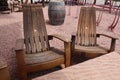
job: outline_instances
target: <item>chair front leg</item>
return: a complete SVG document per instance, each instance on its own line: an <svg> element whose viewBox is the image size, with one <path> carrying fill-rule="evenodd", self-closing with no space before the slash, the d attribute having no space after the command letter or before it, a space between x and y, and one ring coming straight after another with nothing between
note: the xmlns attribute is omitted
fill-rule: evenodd
<svg viewBox="0 0 120 80"><path fill-rule="evenodd" d="M25 62L24 57L24 52L26 51L22 50L18 50L20 51L16 51L16 55L18 67L19 70L20 80L28 80L27 77L27 71Z"/></svg>
<svg viewBox="0 0 120 80"><path fill-rule="evenodd" d="M64 42L65 52L65 67L71 66L70 65L71 53L70 42Z"/></svg>
<svg viewBox="0 0 120 80"><path fill-rule="evenodd" d="M115 50L116 39L112 39L111 42L110 51L108 52L111 52Z"/></svg>

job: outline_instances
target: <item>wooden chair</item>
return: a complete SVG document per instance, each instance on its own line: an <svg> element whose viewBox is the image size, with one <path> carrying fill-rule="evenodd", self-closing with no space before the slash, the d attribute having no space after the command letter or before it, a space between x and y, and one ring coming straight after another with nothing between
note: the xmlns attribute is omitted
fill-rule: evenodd
<svg viewBox="0 0 120 80"><path fill-rule="evenodd" d="M17 7L17 11L22 11L22 2L21 2L18 0L12 0L10 4L11 8L11 12L14 12Z"/></svg>
<svg viewBox="0 0 120 80"><path fill-rule="evenodd" d="M51 35L47 35L46 26L45 27L45 22L41 5L37 4L30 4L28 5L24 5L23 8L23 18L24 26L23 24L24 30L24 39L19 39L17 40L16 49L16 54L18 66L21 80L27 80L27 73L32 72L40 71L52 68L61 65L64 69L64 67L68 67L70 64L70 41L67 39L63 37L56 34ZM49 40L52 40L53 38L54 37L64 42L65 51L62 51L53 47L50 47Z"/></svg>
<svg viewBox="0 0 120 80"><path fill-rule="evenodd" d="M79 18L77 30L77 33L73 33L72 36L71 41L72 39L71 47L72 53L78 52L82 52L87 54L85 55L89 58L94 57L97 55L98 55L98 53L102 54L106 54L107 53L115 50L115 47L116 39L118 39L104 34L96 34L96 11L94 7L81 7ZM110 49L107 49L103 47L98 45L97 42L97 37L100 37L100 35L110 38L111 38L111 44Z"/></svg>

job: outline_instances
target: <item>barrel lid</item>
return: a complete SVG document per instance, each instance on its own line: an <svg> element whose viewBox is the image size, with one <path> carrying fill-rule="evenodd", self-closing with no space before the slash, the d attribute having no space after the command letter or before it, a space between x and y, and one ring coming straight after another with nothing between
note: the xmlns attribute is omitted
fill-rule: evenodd
<svg viewBox="0 0 120 80"><path fill-rule="evenodd" d="M7 64L4 58L0 56L0 69L7 67Z"/></svg>

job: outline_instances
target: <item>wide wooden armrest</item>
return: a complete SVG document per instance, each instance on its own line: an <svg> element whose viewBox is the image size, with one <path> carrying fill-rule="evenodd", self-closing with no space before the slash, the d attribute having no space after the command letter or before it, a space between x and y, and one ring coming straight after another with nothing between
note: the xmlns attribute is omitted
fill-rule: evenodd
<svg viewBox="0 0 120 80"><path fill-rule="evenodd" d="M18 39L16 42L15 50L17 51L25 49L24 48L24 39Z"/></svg>
<svg viewBox="0 0 120 80"><path fill-rule="evenodd" d="M63 36L56 34L47 35L50 37L54 37L64 42L72 42L67 38L66 38Z"/></svg>
<svg viewBox="0 0 120 80"><path fill-rule="evenodd" d="M108 35L104 34L101 34L97 33L98 37L99 36L101 35L109 38L116 39L117 41L118 38Z"/></svg>
<svg viewBox="0 0 120 80"><path fill-rule="evenodd" d="M66 62L65 65L66 67L70 66L70 61L71 55L70 57L71 53L70 50L71 52L70 48L71 49L70 47L71 41L63 36L56 34L51 34L53 35L48 35L49 39L50 38L54 37L64 42L65 55Z"/></svg>
<svg viewBox="0 0 120 80"><path fill-rule="evenodd" d="M71 41L63 36L56 34L50 34L52 35L48 35L48 38L52 39L54 37L64 42L65 55L66 63L65 62L66 66L66 67L70 66L70 61L71 55L70 57L71 53L70 50L71 52L70 48L71 49L70 47Z"/></svg>
<svg viewBox="0 0 120 80"><path fill-rule="evenodd" d="M116 41L118 38L104 34L99 34L98 32L97 36L99 37L101 35L106 37L111 38L111 40L110 51L108 52L111 52L115 50Z"/></svg>

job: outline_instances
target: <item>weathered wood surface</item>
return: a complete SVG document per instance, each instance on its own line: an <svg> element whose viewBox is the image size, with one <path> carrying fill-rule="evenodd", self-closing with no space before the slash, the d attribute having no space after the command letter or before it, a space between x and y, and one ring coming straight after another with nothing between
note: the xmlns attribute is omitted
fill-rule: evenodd
<svg viewBox="0 0 120 80"><path fill-rule="evenodd" d="M47 34L45 27L46 29L43 13L41 10L43 9L41 7L34 5L35 7L30 6L26 6L22 7L25 9L23 11L24 15L23 13L24 19L24 29L25 41L26 45L27 53L34 53L44 51L48 49L49 48L48 43L49 45L48 41Z"/></svg>
<svg viewBox="0 0 120 80"><path fill-rule="evenodd" d="M82 7L81 10L79 18L78 26L77 31L77 38L76 43L83 46L92 46L96 45L96 14L94 6L93 8L91 7Z"/></svg>
<svg viewBox="0 0 120 80"><path fill-rule="evenodd" d="M96 9L93 7L81 7L79 18L78 24L77 31L76 35L72 35L72 39L71 37L72 42L71 45L72 53L76 53L74 52L77 51L89 54L89 53L92 54L96 54L94 55L99 54L105 54L115 50L115 46L117 38L112 37L104 34L97 34L96 31ZM103 36L107 37L111 39L110 47L109 49L103 46L97 44L97 37L100 37L100 35Z"/></svg>
<svg viewBox="0 0 120 80"><path fill-rule="evenodd" d="M22 43L23 41L20 40L18 45L17 43L18 48L16 48L16 54L18 65L19 70L20 74L20 80L28 80L27 77L27 73L32 72L34 72L49 69L58 66L62 64L63 65L64 63L65 67L68 67L70 64L70 44L69 40L68 40L63 37L56 35L47 35L47 33L45 23L44 17L41 5L37 4L30 4L26 5L23 5L23 21L24 35L25 49L21 49L22 47ZM64 51L54 48L50 48L49 45L48 38L50 39L54 39L52 38L54 37L64 42L65 51L64 49ZM21 47L20 45L21 43Z"/></svg>

